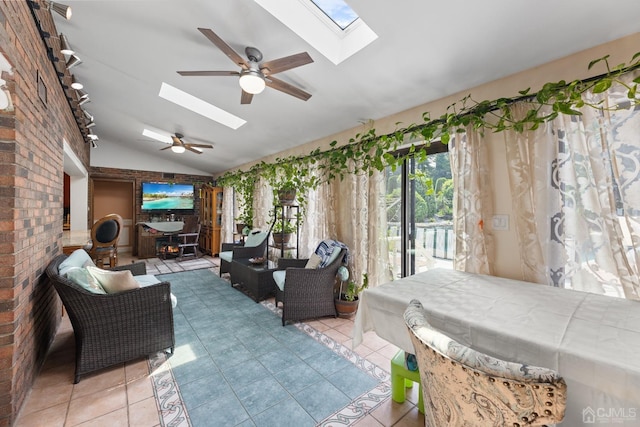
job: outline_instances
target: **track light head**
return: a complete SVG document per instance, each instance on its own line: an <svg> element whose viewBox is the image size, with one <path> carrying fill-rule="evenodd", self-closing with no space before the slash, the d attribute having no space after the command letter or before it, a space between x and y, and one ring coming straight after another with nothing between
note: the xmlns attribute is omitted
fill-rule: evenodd
<svg viewBox="0 0 640 427"><path fill-rule="evenodd" d="M65 55L72 55L76 52L71 48L67 39L65 35L64 34L60 34L60 39L61 47L60 52Z"/></svg>
<svg viewBox="0 0 640 427"><path fill-rule="evenodd" d="M73 54L72 54L66 63L66 68L69 69L73 67L82 63L82 61L77 55Z"/></svg>
<svg viewBox="0 0 640 427"><path fill-rule="evenodd" d="M72 84L71 82L71 87L74 89L78 90L83 89L83 84L77 81L76 82L75 76L72 75L71 78Z"/></svg>
<svg viewBox="0 0 640 427"><path fill-rule="evenodd" d="M70 20L72 15L72 11L70 6L59 3L52 1L44 0L44 3L48 10L53 10L60 15L66 19Z"/></svg>

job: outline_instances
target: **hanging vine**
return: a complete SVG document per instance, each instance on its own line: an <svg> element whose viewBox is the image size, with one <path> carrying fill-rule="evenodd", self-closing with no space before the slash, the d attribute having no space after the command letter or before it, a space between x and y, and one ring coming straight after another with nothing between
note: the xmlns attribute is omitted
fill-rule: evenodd
<svg viewBox="0 0 640 427"><path fill-rule="evenodd" d="M446 145L456 133L464 132L467 127L496 132L511 130L518 132L537 129L541 125L554 119L559 115L582 115L578 109L587 106L599 109L606 108L601 104L592 104L585 100L585 93L603 93L616 84L624 86L631 106L640 104L640 100L636 95L640 77L635 78L630 85L621 79L623 75L640 67L640 51L633 56L628 64L624 63L612 68L609 63L609 55L589 62L588 70L598 64L605 64L606 72L590 79L547 83L536 93L530 93L530 88L519 92L519 96L477 102L470 95L448 106L445 113L433 120L429 112L422 113L423 122L398 129L391 134L377 135L373 128L366 132L357 134L344 145L338 146L338 141L332 141L328 150L317 149L304 156L291 156L275 159L273 163L260 162L248 170L229 172L218 178L218 185L236 188L246 180L248 175L253 176L255 181L259 175L265 177L274 189L279 188L285 183L293 186L297 189L299 197L303 197L309 189L314 189L321 183L344 178L347 174L365 173L372 174L375 170L382 171L387 167L394 169L409 156L426 157L426 151L413 145L402 155L393 154L398 147L408 141L421 140L428 146L436 138ZM522 119L516 119L511 115L510 104L526 100L531 107ZM320 173L311 173L315 169Z"/></svg>

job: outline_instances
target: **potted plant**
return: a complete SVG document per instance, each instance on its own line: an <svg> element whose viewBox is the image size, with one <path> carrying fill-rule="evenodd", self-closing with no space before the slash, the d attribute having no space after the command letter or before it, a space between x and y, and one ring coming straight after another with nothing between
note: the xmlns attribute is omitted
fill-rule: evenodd
<svg viewBox="0 0 640 427"><path fill-rule="evenodd" d="M356 312L359 301L359 295L364 289L368 288L368 277L366 273L363 274L363 280L361 285L359 285L354 281L348 281L347 285L343 287L344 281L340 271L338 274L341 279L341 282L339 290L334 300L338 315L342 317L350 317ZM346 276L348 279L348 271Z"/></svg>
<svg viewBox="0 0 640 427"><path fill-rule="evenodd" d="M284 244L288 243L290 239L292 234L296 233L296 228L295 224L292 220L285 218L278 218L273 227L272 232L274 243L279 244Z"/></svg>

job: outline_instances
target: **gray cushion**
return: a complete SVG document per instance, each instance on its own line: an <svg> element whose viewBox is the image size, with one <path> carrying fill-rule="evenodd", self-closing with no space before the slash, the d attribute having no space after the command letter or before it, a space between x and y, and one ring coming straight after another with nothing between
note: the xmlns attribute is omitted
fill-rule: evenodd
<svg viewBox="0 0 640 427"><path fill-rule="evenodd" d="M219 253L219 258L225 261L230 262L232 261L233 256L233 252L231 251L224 251Z"/></svg>
<svg viewBox="0 0 640 427"><path fill-rule="evenodd" d="M273 277L276 284L280 290L280 291L284 291L284 287L286 275L286 270L278 270L273 272Z"/></svg>
<svg viewBox="0 0 640 427"><path fill-rule="evenodd" d="M245 242L244 247L255 247L260 245L264 240L267 236L267 232L262 231L255 234L251 234L246 238Z"/></svg>
<svg viewBox="0 0 640 427"><path fill-rule="evenodd" d="M71 254L58 266L58 272L61 276L65 276L71 267L85 267L89 265L95 266L91 258L87 252L83 249L77 249Z"/></svg>

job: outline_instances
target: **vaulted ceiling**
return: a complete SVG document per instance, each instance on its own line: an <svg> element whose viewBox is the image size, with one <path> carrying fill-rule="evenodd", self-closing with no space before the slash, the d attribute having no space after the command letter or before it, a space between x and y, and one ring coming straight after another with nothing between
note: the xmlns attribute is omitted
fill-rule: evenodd
<svg viewBox="0 0 640 427"><path fill-rule="evenodd" d="M70 69L92 100L83 106L94 116L98 148L92 150L92 163L117 165L118 155L147 161L167 161L179 168L215 173L357 126L363 121L377 119L639 31L640 1L618 0L610 5L596 0L530 1L494 0L475 2L466 0L373 2L369 0L347 0L377 38L337 64L320 52L318 45L307 41L262 6L273 0L85 0L64 2L72 7L73 15L69 22L54 13L57 29L64 34L83 63ZM210 28L243 58L246 45L259 48L265 61L307 51L315 62L277 74L278 79L298 87L313 95L307 102L270 88L254 96L251 104L242 105L238 77L183 77L178 70L238 70L240 69L197 28ZM247 121L235 130L157 96L164 82ZM201 154L159 151L167 145L142 135L143 128L166 134L183 133L185 142L212 143L216 147ZM290 11L310 0L277 0Z"/></svg>

